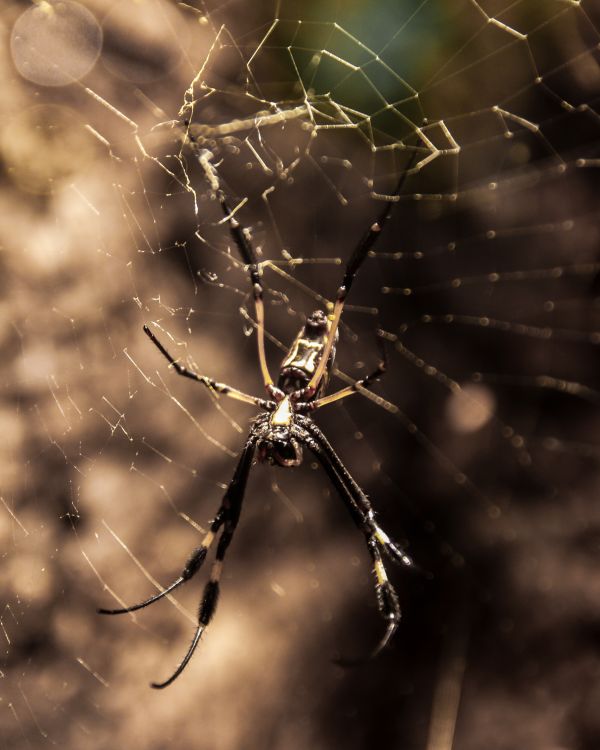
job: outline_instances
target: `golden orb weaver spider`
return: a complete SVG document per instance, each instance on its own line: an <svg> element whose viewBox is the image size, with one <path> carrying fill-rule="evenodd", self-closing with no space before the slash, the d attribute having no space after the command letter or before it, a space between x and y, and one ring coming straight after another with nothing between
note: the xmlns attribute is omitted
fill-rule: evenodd
<svg viewBox="0 0 600 750"><path fill-rule="evenodd" d="M385 371L385 356L373 373L330 395L324 395L325 387L334 362L339 324L346 298L359 269L392 212L394 200L387 202L379 217L362 237L349 260L330 315L317 309L308 318L284 358L276 385L271 377L266 360L263 291L257 257L246 233L230 209L208 150L199 150L198 159L221 206L233 239L248 271L254 299L259 364L268 399L252 396L186 368L172 356L148 327L143 326L146 334L178 374L201 383L217 393L259 407L263 412L254 420L234 473L219 507L200 546L193 551L180 574L169 586L139 604L120 609L97 609L100 614L125 614L144 608L166 596L195 575L203 565L212 544L219 534L215 557L199 608L197 628L187 652L173 674L163 682L150 684L154 689L166 688L180 675L190 660L206 628L214 616L219 595L219 584L224 558L238 524L248 476L256 452L259 461L283 467L297 466L302 462L302 447L312 451L347 507L355 524L364 533L373 568L378 608L387 624L386 631L369 657L375 656L387 645L397 628L401 614L397 595L387 576L382 553L394 561L412 567L412 560L378 525L369 499L353 478L322 432L309 416L313 411L371 386ZM415 156L415 150L393 194L399 195Z"/></svg>

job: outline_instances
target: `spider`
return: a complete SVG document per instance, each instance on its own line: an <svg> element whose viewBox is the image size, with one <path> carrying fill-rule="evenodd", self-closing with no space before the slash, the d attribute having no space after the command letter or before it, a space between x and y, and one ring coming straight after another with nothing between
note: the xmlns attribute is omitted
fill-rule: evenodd
<svg viewBox="0 0 600 750"><path fill-rule="evenodd" d="M195 575L204 563L211 545L218 539L215 557L199 608L197 628L187 652L173 674L163 682L152 682L151 687L159 689L169 686L185 669L215 613L219 596L221 572L225 556L238 524L248 477L255 453L260 462L282 467L298 466L302 461L304 448L309 450L318 460L345 504L355 524L364 535L373 566L377 604L386 625L385 633L369 656L373 657L386 646L397 629L401 614L397 594L387 575L383 560L384 554L395 562L412 567L412 560L378 525L369 499L356 482L310 415L318 409L371 386L386 371L385 353L377 368L365 377L329 395L325 395L325 388L334 363L339 324L346 298L359 269L392 212L394 200L388 202L378 218L363 235L349 260L331 312L313 311L296 337L282 362L276 385L271 377L266 359L263 290L258 260L247 233L231 211L215 169L210 162L212 153L201 149L198 158L224 213L233 240L247 269L254 299L258 356L264 386L269 397L265 399L250 395L189 369L176 360L146 325L143 330L177 374L198 382L217 393L258 407L263 411L254 419L234 473L219 507L200 546L193 551L180 574L169 586L139 604L120 609L99 609L98 613L111 615L128 613L144 608L168 595ZM399 182L394 195L399 195L412 162L412 158Z"/></svg>

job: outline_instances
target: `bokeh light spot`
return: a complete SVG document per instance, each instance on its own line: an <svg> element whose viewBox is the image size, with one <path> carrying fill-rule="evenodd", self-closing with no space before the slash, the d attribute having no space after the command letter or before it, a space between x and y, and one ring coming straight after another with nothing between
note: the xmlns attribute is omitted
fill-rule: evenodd
<svg viewBox="0 0 600 750"><path fill-rule="evenodd" d="M11 35L11 53L16 68L24 78L34 83L45 86L64 86L79 80L91 70L98 58L102 47L102 31L93 14L80 4L68 1L52 2L44 1L28 9L18 18L13 27Z"/></svg>

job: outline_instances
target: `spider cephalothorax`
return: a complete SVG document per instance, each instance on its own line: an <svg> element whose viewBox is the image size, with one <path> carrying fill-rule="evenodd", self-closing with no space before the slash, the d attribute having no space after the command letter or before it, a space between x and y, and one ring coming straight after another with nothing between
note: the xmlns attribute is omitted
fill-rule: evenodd
<svg viewBox="0 0 600 750"><path fill-rule="evenodd" d="M393 201L388 202L377 221L367 230L347 263L343 279L330 314L317 310L311 314L293 342L282 364L276 386L272 380L266 360L265 345L263 291L258 261L247 235L230 210L208 152L201 150L196 154L221 205L233 239L247 267L254 297L259 364L268 399L252 396L187 368L173 358L148 327L144 327L145 332L179 375L198 381L215 392L258 407L263 411L253 422L233 476L217 511L200 546L193 552L180 575L171 585L139 604L125 608L99 611L105 614L119 614L143 608L167 595L196 574L206 559L209 548L218 537L215 558L199 610L198 623L192 642L184 658L170 678L161 683L151 683L154 688L162 688L172 683L185 668L216 610L223 561L239 520L247 479L256 451L259 461L282 467L292 467L301 464L303 448L309 450L318 460L345 504L354 522L364 535L373 565L377 605L387 624L385 633L371 655L378 653L388 642L398 626L400 609L396 593L388 579L383 560L384 555L407 566L412 564L410 559L377 524L369 499L352 477L310 415L315 410L369 387L386 370L384 361L371 374L330 395L324 395L327 381L333 366L339 324L345 300L358 270L392 211ZM395 192L400 194L407 168Z"/></svg>

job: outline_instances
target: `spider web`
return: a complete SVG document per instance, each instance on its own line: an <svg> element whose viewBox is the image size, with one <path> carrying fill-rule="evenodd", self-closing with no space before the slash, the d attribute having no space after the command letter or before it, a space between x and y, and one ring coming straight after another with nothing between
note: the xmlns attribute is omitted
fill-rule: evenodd
<svg viewBox="0 0 600 750"><path fill-rule="evenodd" d="M597 715L598 549L598 311L599 22L595 3L563 0L345 3L98 3L5 4L1 15L11 43L2 58L5 79L1 128L4 280L3 479L0 497L4 588L0 606L2 747L148 747L362 747L378 739L406 748L596 748L600 732ZM239 528L226 562L219 610L190 666L167 692L149 691L147 682L169 675L188 645L204 580L195 580L176 596L129 617L99 618L93 609L137 603L175 578L221 501L254 412L175 375L141 331L148 323L173 354L205 375L262 396L248 279L200 158L208 159L259 256L265 288L267 352L272 374L307 315L331 301L356 243L390 197L397 201L388 225L361 269L344 311L333 389L367 374L379 359L376 330L383 329L389 370L374 390L319 411L317 421L374 505L383 528L406 547L424 572L388 571L399 592L404 618L392 647L371 665L345 673L329 663L332 654L367 652L380 634L367 551L323 473L310 461L288 473L257 465L252 471Z"/></svg>

